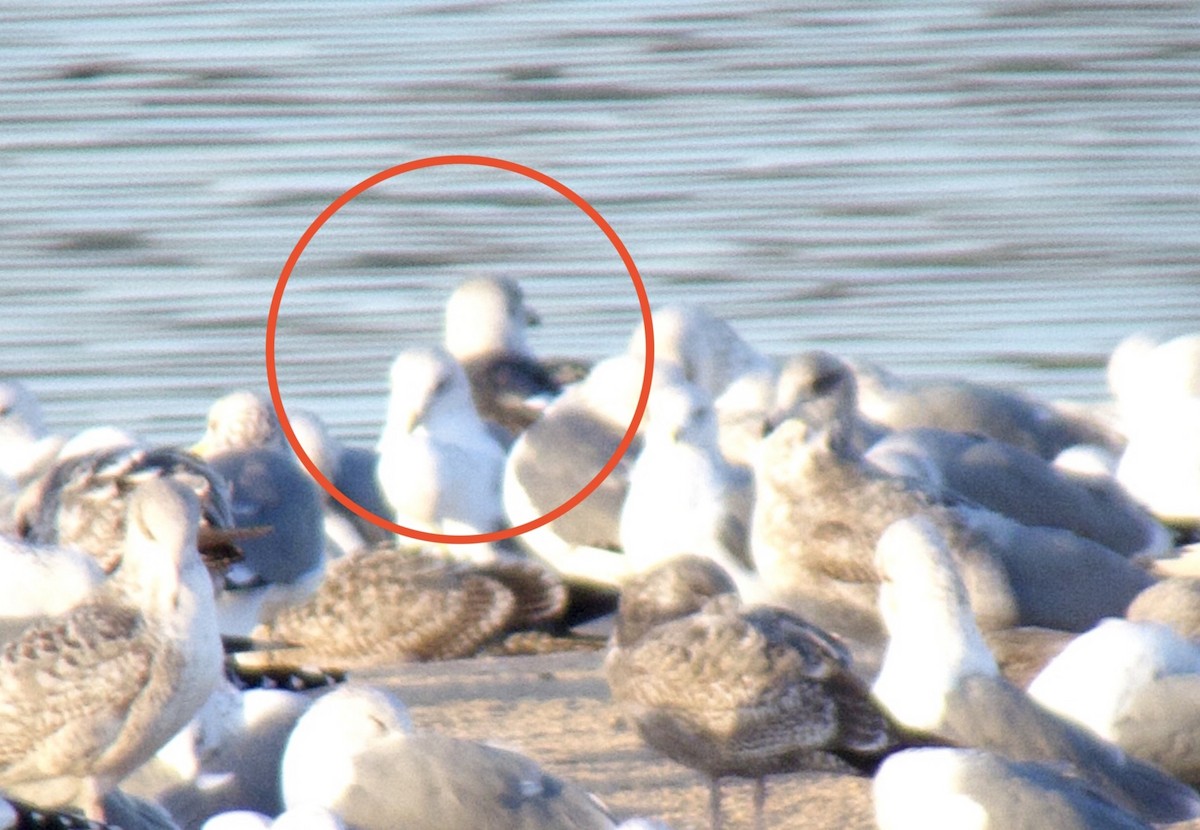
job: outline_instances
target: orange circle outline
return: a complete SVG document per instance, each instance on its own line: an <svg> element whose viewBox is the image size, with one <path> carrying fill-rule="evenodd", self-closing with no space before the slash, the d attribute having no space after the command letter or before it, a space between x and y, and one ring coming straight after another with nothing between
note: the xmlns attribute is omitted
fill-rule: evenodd
<svg viewBox="0 0 1200 830"><path fill-rule="evenodd" d="M540 527L562 516L590 496L612 472L632 443L646 409L653 374L654 354L653 328L649 302L642 279L632 258L619 236L599 212L573 190L537 170L504 159L472 155L447 155L418 159L388 168L358 183L336 199L310 224L293 249L282 270L271 301L266 330L266 367L271 399L284 434L304 467L325 490L345 507L360 517L390 532L423 541L446 544L467 544L493 542L517 536ZM341 492L314 464L298 441L287 417L278 385L275 346L277 323L285 287L302 253L320 228L339 210L360 194L383 181L413 170L446 165L468 165L489 167L515 173L538 182L565 197L590 218L604 233L625 264L639 301L645 337L645 366L642 387L632 420L616 450L597 474L574 496L542 516L518 526L495 532L466 535L432 533L398 525L365 509Z"/></svg>

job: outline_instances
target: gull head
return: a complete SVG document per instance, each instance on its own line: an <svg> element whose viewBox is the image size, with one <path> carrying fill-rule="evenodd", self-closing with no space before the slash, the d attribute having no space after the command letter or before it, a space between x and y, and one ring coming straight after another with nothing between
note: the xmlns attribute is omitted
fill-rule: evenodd
<svg viewBox="0 0 1200 830"><path fill-rule="evenodd" d="M410 434L422 425L431 432L465 423L480 423L472 402L469 382L460 364L445 350L434 347L414 347L403 351L395 359L390 370L390 392L385 433L395 430Z"/></svg>
<svg viewBox="0 0 1200 830"><path fill-rule="evenodd" d="M282 448L284 440L272 402L267 396L255 392L242 390L221 397L209 409L205 436L191 450L203 458L211 458L224 452L264 448Z"/></svg>
<svg viewBox="0 0 1200 830"><path fill-rule="evenodd" d="M538 324L540 320L536 313L525 304L522 290L514 280L500 277L480 277L463 282L451 295L446 305L444 323L444 344L448 352L461 361L493 353L504 353L525 356L530 354L527 342L527 327Z"/></svg>

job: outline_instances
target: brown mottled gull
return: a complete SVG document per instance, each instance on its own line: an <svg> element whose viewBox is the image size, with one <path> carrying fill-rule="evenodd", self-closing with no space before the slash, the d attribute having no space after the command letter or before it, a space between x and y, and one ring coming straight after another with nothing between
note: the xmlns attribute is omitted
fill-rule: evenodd
<svg viewBox="0 0 1200 830"><path fill-rule="evenodd" d="M138 486L127 504L126 543L119 571L94 598L61 616L32 625L0 651L0 790L46 806L78 805L95 818L102 819L101 798L182 728L202 705L222 677L223 654L215 620L211 582L195 548L200 509L194 494L177 483L153 479Z"/></svg>
<svg viewBox="0 0 1200 830"><path fill-rule="evenodd" d="M528 560L505 558L483 565L460 562L449 558L381 545L332 562L324 581L313 597L282 612L255 633L265 639L295 644L300 647L273 653L291 664L309 664L350 669L400 662L468 657L511 631L556 619L566 608L566 588L548 567ZM247 661L273 657L271 652L246 655Z"/></svg>
<svg viewBox="0 0 1200 830"><path fill-rule="evenodd" d="M618 619L604 671L614 698L630 715L644 741L665 755L707 775L710 781L710 818L714 828L721 826L719 779L729 776L755 778L755 825L761 827L767 775L813 768L846 770L871 766L892 743L887 724L871 700L863 682L850 670L849 656L842 646L816 627L784 611L769 607L741 608L732 582L714 563L701 557L683 556L629 580L623 590Z"/></svg>

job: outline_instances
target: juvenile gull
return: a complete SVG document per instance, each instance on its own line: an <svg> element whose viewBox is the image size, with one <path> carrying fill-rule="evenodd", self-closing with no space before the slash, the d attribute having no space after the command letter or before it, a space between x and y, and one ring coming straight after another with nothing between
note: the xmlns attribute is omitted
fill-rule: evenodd
<svg viewBox="0 0 1200 830"><path fill-rule="evenodd" d="M878 601L890 637L879 674L871 690L875 698L899 724L916 733L961 747L985 749L1017 762L1042 762L1064 766L1115 804L1149 822L1171 822L1200 816L1200 795L1153 766L1130 757L1116 747L1048 711L999 676L998 669L971 614L966 590L944 539L931 521L918 516L893 523L878 541L877 566L882 579Z"/></svg>
<svg viewBox="0 0 1200 830"><path fill-rule="evenodd" d="M504 472L503 501L510 522L515 526L537 519L571 499L598 474L618 448L631 423L643 383L644 365L625 354L598 362L584 380L566 390L515 443L509 453ZM522 534L522 542L570 580L615 588L630 571L630 564L620 551L619 523L633 458L640 449L641 441L637 438L601 485L573 509L551 523Z"/></svg>
<svg viewBox="0 0 1200 830"><path fill-rule="evenodd" d="M1109 619L1074 639L1029 685L1029 696L1050 710L1119 746L1131 755L1151 762L1190 784L1200 784L1200 647L1159 623Z"/></svg>
<svg viewBox="0 0 1200 830"><path fill-rule="evenodd" d="M278 653L279 659L348 670L400 662L445 659L470 656L512 631L553 621L566 610L566 589L555 573L536 561L504 557L487 564L472 564L430 554L381 546L333 561L323 584L309 600L280 612L271 623L257 630L256 636L299 646ZM254 663L259 655L247 655L245 662ZM272 660L272 653L260 655Z"/></svg>
<svg viewBox="0 0 1200 830"><path fill-rule="evenodd" d="M309 411L298 411L288 416L296 438L318 470L346 496L363 508L380 517L389 517L390 510L379 486L376 474L379 456L374 450L346 445L333 435L319 416ZM321 493L326 537L340 553L351 553L373 543L379 543L392 538L393 534L352 512L322 489Z"/></svg>
<svg viewBox="0 0 1200 830"><path fill-rule="evenodd" d="M473 403L481 417L501 427L514 437L534 422L548 402L561 391L561 386L550 370L534 357L527 343L526 327L540 323L538 315L525 303L523 292L513 279L495 277L480 277L463 282L450 296L445 310L444 347L463 367L470 382Z"/></svg>
<svg viewBox="0 0 1200 830"><path fill-rule="evenodd" d="M378 481L399 525L427 532L455 535L472 535L496 531L506 526L500 496L505 452L487 430L472 405L468 381L460 365L442 349L417 347L400 352L390 369L390 394L386 420L379 443ZM491 548L479 545L454 547L464 557L488 558Z"/></svg>
<svg viewBox="0 0 1200 830"><path fill-rule="evenodd" d="M761 828L766 776L811 768L843 770L871 766L892 743L887 724L869 697L865 684L851 671L848 652L821 630L782 610L768 607L741 608L731 579L709 559L683 555L631 579L625 584L605 672L614 699L629 714L646 743L674 760L704 773L710 780L710 819L714 829L721 825L720 779L731 775L755 779L755 825Z"/></svg>
<svg viewBox="0 0 1200 830"><path fill-rule="evenodd" d="M964 829L969 828L1054 828L1058 830L1150 830L1151 826L1117 807L1085 783L1060 772L1048 764L1014 762L980 750L937 747L907 750L890 756L881 765L872 786L876 822L880 830L910 830L915 827Z"/></svg>
<svg viewBox="0 0 1200 830"><path fill-rule="evenodd" d="M309 476L297 466L285 442L270 400L257 392L239 391L222 397L210 407L205 435L193 449L229 482L234 523L239 528L264 528L267 532L240 542L245 558L229 571L217 603L222 633L245 635L264 617L310 593L320 579L325 562L323 520L317 488Z"/></svg>
<svg viewBox="0 0 1200 830"><path fill-rule="evenodd" d="M348 684L318 699L299 721L288 742L283 759L281 790L289 811L307 805L326 807L356 830L440 830L447 827L483 827L506 830L606 830L614 826L609 816L587 793L542 771L533 761L516 753L468 741L412 731L410 717L398 699L381 689Z"/></svg>
<svg viewBox="0 0 1200 830"><path fill-rule="evenodd" d="M25 539L33 543L76 547L90 554L107 574L118 568L125 544L127 499L140 482L156 478L176 481L192 490L201 502L200 551L216 573L240 556L228 532L233 527L234 517L225 479L214 468L189 453L169 447L153 448L132 444L63 455L21 494L18 515L20 529Z"/></svg>
<svg viewBox="0 0 1200 830"><path fill-rule="evenodd" d="M946 488L931 493L929 481L892 477L865 461L857 451L862 437L854 403L854 379L840 360L819 351L798 359L808 363L810 397L795 409L802 416L782 423L763 443L756 466L756 500L752 532L752 554L764 581L788 592L803 611L818 614L816 621L868 641L878 634L874 592L879 580L872 561L875 542L891 522L915 514L928 515L946 536L960 567L981 626L992 629L1021 624L1083 631L1104 616L1120 615L1133 597L1153 580L1144 572L1112 550L1063 529L1027 526L969 503Z"/></svg>
<svg viewBox="0 0 1200 830"><path fill-rule="evenodd" d="M139 485L128 504L127 539L119 574L94 598L62 615L31 626L0 651L0 790L46 806L78 805L94 818L102 819L101 800L121 779L146 760L190 720L220 680L223 655L215 620L211 584L195 546L200 509L194 494L172 481L152 480Z"/></svg>
<svg viewBox="0 0 1200 830"><path fill-rule="evenodd" d="M640 572L684 552L710 558L735 579L742 595L752 599L761 595L751 570L748 547L748 527L753 498L752 481L748 471L732 467L722 458L718 444L716 415L706 394L695 385L682 381L655 384L652 391L640 449L630 473L629 486L620 520L620 543L632 569Z"/></svg>

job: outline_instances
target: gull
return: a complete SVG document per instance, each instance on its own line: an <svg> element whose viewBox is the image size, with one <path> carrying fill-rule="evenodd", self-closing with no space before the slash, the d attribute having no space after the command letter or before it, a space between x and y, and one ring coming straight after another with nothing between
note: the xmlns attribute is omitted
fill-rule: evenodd
<svg viewBox="0 0 1200 830"><path fill-rule="evenodd" d="M875 425L892 431L929 428L988 437L1050 460L1069 447L1080 445L1096 445L1112 448L1119 444L1119 438L1103 425L1071 414L1019 391L960 379L905 380L876 365L856 361L853 368L859 391L857 404L863 417Z"/></svg>
<svg viewBox="0 0 1200 830"><path fill-rule="evenodd" d="M851 671L849 655L842 645L814 626L782 610L765 606L742 609L732 581L715 563L702 557L680 556L628 581L622 592L616 625L604 669L613 698L629 714L644 741L670 758L705 774L710 781L710 821L714 830L721 825L720 779L731 775L755 779L755 827L762 827L766 776L812 768L842 770L869 767L889 748L892 738L884 718L870 699L865 684Z"/></svg>
<svg viewBox="0 0 1200 830"><path fill-rule="evenodd" d="M719 451L716 413L704 390L685 381L667 382L658 381L652 389L646 421L641 433L642 447L630 471L628 490L620 517L619 533L621 548L635 571L643 571L678 554L697 554L712 559L734 578L742 595L755 599L760 593L751 570L748 547L748 529L753 497L750 472L727 464Z"/></svg>
<svg viewBox="0 0 1200 830"><path fill-rule="evenodd" d="M1128 441L1118 463L1115 476L1132 495L1168 525L1191 529L1200 526L1200 333L1185 335L1161 343L1145 334L1130 335L1115 348L1108 365L1108 379Z"/></svg>
<svg viewBox="0 0 1200 830"><path fill-rule="evenodd" d="M817 351L796 360L806 368L808 396L798 395L798 415L779 425L762 444L755 468L756 494L751 547L756 567L763 579L818 622L866 643L878 639L878 614L873 597L878 580L873 561L874 544L889 523L916 513L930 517L948 537L981 625L991 630L1019 624L1083 631L1105 616L1120 615L1135 595L1152 581L1150 576L1111 549L1061 528L1031 527L975 505L946 488L935 465L898 478L869 463L856 448L864 442L856 413L854 379L840 359Z"/></svg>
<svg viewBox="0 0 1200 830"><path fill-rule="evenodd" d="M872 694L898 724L921 736L963 747L989 750L1015 762L1043 762L1063 766L1115 804L1149 822L1171 822L1200 816L1200 795L1157 768L1126 755L1122 750L1048 711L1001 677L973 617L959 570L940 531L928 518L916 516L894 522L879 539L876 556L881 581L879 605L890 637Z"/></svg>
<svg viewBox="0 0 1200 830"><path fill-rule="evenodd" d="M390 369L390 394L385 424L378 445L378 481L399 525L417 530L450 535L471 535L492 532L506 527L500 495L505 452L484 426L472 404L468 382L462 368L447 352L438 348L413 347L398 354ZM455 548L464 556L486 559L491 556L491 547L459 545Z"/></svg>
<svg viewBox="0 0 1200 830"><path fill-rule="evenodd" d="M1174 542L1168 530L1119 486L1105 477L1085 477L1064 472L1059 465L1018 447L978 435L925 428L892 433L875 442L863 456L871 464L894 474L921 464L931 464L940 486L978 505L1029 526L1058 527L1103 545L1125 557L1157 558L1170 552Z"/></svg>
<svg viewBox="0 0 1200 830"><path fill-rule="evenodd" d="M0 651L0 791L46 806L77 805L93 818L103 820L101 800L118 782L150 757L191 719L221 679L223 654L216 624L211 582L195 548L200 509L194 494L177 483L152 479L138 486L128 503L126 544L119 572L96 596L58 617L35 623Z"/></svg>
<svg viewBox="0 0 1200 830"><path fill-rule="evenodd" d="M552 570L536 561L506 557L484 564L469 563L442 556L382 545L333 561L324 582L310 599L284 610L254 633L264 640L290 643L296 647L278 652L286 661L351 670L400 662L448 659L471 656L510 632L552 622L566 610L566 588ZM275 659L271 651L244 656L245 663Z"/></svg>
<svg viewBox="0 0 1200 830"><path fill-rule="evenodd" d="M749 467L754 449L763 434L763 426L775 404L778 367L772 359L763 355L740 336L729 323L694 305L678 304L656 308L652 314L656 363L671 367L688 382L697 385L710 396L718 416L720 446L729 463ZM640 364L644 361L645 349L644 325L639 322L630 338L626 353Z"/></svg>
<svg viewBox="0 0 1200 830"><path fill-rule="evenodd" d="M1163 624L1108 619L1076 638L1038 674L1028 688L1029 696L1046 708L1124 749L1128 754L1151 762L1190 784L1200 784L1200 646L1182 637Z"/></svg>
<svg viewBox="0 0 1200 830"><path fill-rule="evenodd" d="M235 527L267 529L265 533L240 541L244 559L227 572L224 589L218 598L218 613L223 634L245 635L264 618L269 618L276 610L309 594L320 580L325 564L323 522L318 489L310 477L297 466L283 437L270 399L252 391L237 391L220 398L210 407L204 437L192 449L228 481Z"/></svg>
<svg viewBox="0 0 1200 830"><path fill-rule="evenodd" d="M189 453L170 447L147 447L137 443L120 442L115 446L106 445L95 447L79 445L79 453L66 452L21 494L18 513L19 527L24 538L32 543L76 547L92 556L106 575L117 570L125 544L127 500L139 483L156 478L174 480L191 489L201 501L201 523L199 537L201 553L216 571L238 557L230 533L234 519L225 479L214 468Z"/></svg>
<svg viewBox="0 0 1200 830"><path fill-rule="evenodd" d="M284 752L281 779L282 795L289 811L310 805L329 809L349 826L362 830L487 827L502 830L608 830L614 826L606 812L586 792L541 770L533 761L516 753L469 741L413 731L410 717L400 701L383 689L348 683L318 699L297 723Z"/></svg>
<svg viewBox="0 0 1200 830"><path fill-rule="evenodd" d="M514 280L501 277L480 277L463 282L451 295L446 305L444 327L444 347L463 367L470 382L473 403L482 418L497 425L510 435L518 435L536 419L545 405L561 391L561 384L548 367L535 358L527 342L527 327L540 323L540 318L525 302L522 290Z"/></svg>
<svg viewBox="0 0 1200 830"><path fill-rule="evenodd" d="M386 518L391 513L379 487L376 475L379 454L371 449L348 446L334 436L320 417L310 411L298 411L290 415L290 422L297 440L319 471L345 495L361 507L378 516ZM347 509L323 489L321 493L326 538L340 554L352 553L374 543L380 543L392 538L393 534Z"/></svg>
<svg viewBox="0 0 1200 830"><path fill-rule="evenodd" d="M281 757L288 735L311 701L307 695L284 689L240 689L223 679L189 723L121 784L124 791L161 803L184 827L196 827L215 813L240 809L275 815L284 809L278 786Z"/></svg>
<svg viewBox="0 0 1200 830"><path fill-rule="evenodd" d="M1149 830L1152 826L1111 803L1086 783L1062 773L1049 764L1014 762L981 750L939 747L904 750L884 760L873 780L872 789L876 822L880 830L908 830L915 827L954 829L991 827L1000 828L1048 827L1057 830Z"/></svg>
<svg viewBox="0 0 1200 830"><path fill-rule="evenodd" d="M502 489L504 509L514 527L539 518L573 498L598 474L618 448L632 420L644 378L644 363L622 353L597 363L584 380L568 388L515 442L506 459ZM571 581L614 588L631 572L628 558L620 553L619 522L633 456L640 450L641 442L637 437L602 484L578 505L554 521L522 534L522 543Z"/></svg>

